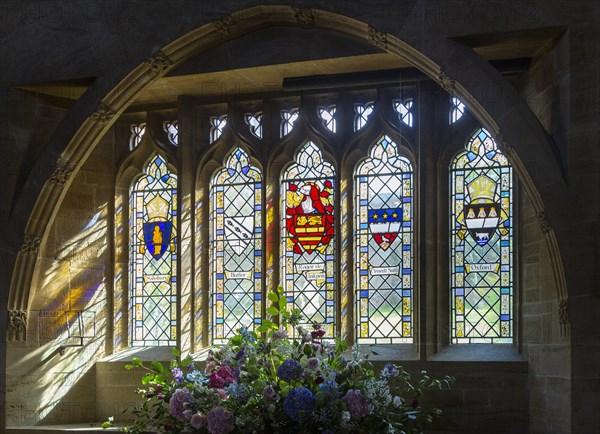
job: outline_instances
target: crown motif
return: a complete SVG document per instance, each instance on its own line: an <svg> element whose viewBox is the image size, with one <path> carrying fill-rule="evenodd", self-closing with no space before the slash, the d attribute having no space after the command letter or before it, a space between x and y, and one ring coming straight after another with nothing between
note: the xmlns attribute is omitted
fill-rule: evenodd
<svg viewBox="0 0 600 434"><path fill-rule="evenodd" d="M484 175L480 175L468 185L469 194L472 200L471 204L493 203L495 197L496 185L491 179Z"/></svg>
<svg viewBox="0 0 600 434"><path fill-rule="evenodd" d="M169 204L166 200L158 196L153 199L146 204L146 208L148 215L148 221L167 221L169 212Z"/></svg>

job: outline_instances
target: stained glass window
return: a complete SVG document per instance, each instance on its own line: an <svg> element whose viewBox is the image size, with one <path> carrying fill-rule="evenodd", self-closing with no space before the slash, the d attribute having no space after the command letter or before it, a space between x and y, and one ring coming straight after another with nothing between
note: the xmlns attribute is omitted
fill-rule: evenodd
<svg viewBox="0 0 600 434"><path fill-rule="evenodd" d="M219 139L223 132L227 124L227 115L222 115L224 116L216 117L217 116L210 117L210 122L211 126L210 133L210 143L212 143Z"/></svg>
<svg viewBox="0 0 600 434"><path fill-rule="evenodd" d="M292 109L290 110L282 110L281 113L282 120L280 130L280 139L287 135L292 131L295 121L298 119L299 113L298 109Z"/></svg>
<svg viewBox="0 0 600 434"><path fill-rule="evenodd" d="M245 114L245 120L249 127L251 133L257 138L262 139L262 117L263 117L261 112L253 114L249 113Z"/></svg>
<svg viewBox="0 0 600 434"><path fill-rule="evenodd" d="M408 98L404 100L394 100L393 103L395 111L398 113L398 117L401 122L410 127L414 126L413 125L413 98Z"/></svg>
<svg viewBox="0 0 600 434"><path fill-rule="evenodd" d="M261 217L262 213L261 200L261 173L259 169L251 165L247 154L240 148L236 148L227 159L223 168L216 172L211 181L211 222L210 226L212 315L213 320L212 335L214 343L223 343L225 339L232 337L240 327L253 328L254 324L260 324L262 296L262 256Z"/></svg>
<svg viewBox="0 0 600 434"><path fill-rule="evenodd" d="M132 331L132 346L143 346L175 345L177 336L176 284L177 280L177 254L176 250L177 238L176 218L177 214L177 178L168 168L165 159L156 153L147 162L142 176L133 183L130 190L130 253L129 257L130 297L130 307Z"/></svg>
<svg viewBox="0 0 600 434"><path fill-rule="evenodd" d="M459 99L455 97L450 98L451 105L449 115L449 124L452 124L459 120L464 114L466 109L463 103Z"/></svg>
<svg viewBox="0 0 600 434"><path fill-rule="evenodd" d="M367 124L369 117L372 113L374 109L374 102L370 102L365 104L356 104L354 105L356 116L355 114L354 127L354 131L357 131L361 129Z"/></svg>
<svg viewBox="0 0 600 434"><path fill-rule="evenodd" d="M318 107L318 113L321 118L323 125L330 131L334 133L336 132L336 118L335 120L336 106L332 105L328 107Z"/></svg>
<svg viewBox="0 0 600 434"><path fill-rule="evenodd" d="M129 143L129 147L130 151L136 148L139 144L145 132L146 127L146 123L138 124L132 124L130 127L131 134Z"/></svg>
<svg viewBox="0 0 600 434"><path fill-rule="evenodd" d="M172 121L164 121L163 124L163 129L167 135L168 138L171 144L177 146L178 144L178 122L179 121L176 120Z"/></svg>
<svg viewBox="0 0 600 434"><path fill-rule="evenodd" d="M411 162L399 154L397 145L387 136L383 136L372 149L368 158L358 165L355 174L355 201L356 217L355 234L356 330L358 343L378 344L412 342L413 331L413 253L414 247L413 208L413 172Z"/></svg>
<svg viewBox="0 0 600 434"><path fill-rule="evenodd" d="M296 307L301 310L304 324L322 323L329 336L333 336L335 320L335 289L334 202L334 182L335 171L331 164L323 160L321 151L313 142L307 141L296 154L295 161L282 174L281 184L282 252L282 278L289 309Z"/></svg>
<svg viewBox="0 0 600 434"><path fill-rule="evenodd" d="M494 141L485 129L480 129L470 138L465 150L452 161L450 177L451 200L450 233L451 238L450 257L452 343L511 343L513 336L513 231L512 227L513 191L512 169L506 158L498 149Z"/></svg>

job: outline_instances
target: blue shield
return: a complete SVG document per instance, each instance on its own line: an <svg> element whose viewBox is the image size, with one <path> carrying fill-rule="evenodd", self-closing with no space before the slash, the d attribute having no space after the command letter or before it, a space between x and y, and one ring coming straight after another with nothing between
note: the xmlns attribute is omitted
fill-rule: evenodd
<svg viewBox="0 0 600 434"><path fill-rule="evenodd" d="M159 259L164 253L170 243L172 231L172 223L167 221L158 221L156 222L147 222L143 224L144 240L149 253L153 256L154 259Z"/></svg>

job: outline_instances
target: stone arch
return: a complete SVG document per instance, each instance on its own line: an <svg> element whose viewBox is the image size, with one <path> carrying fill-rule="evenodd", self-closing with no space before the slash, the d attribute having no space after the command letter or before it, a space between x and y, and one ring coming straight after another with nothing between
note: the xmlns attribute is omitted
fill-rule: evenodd
<svg viewBox="0 0 600 434"><path fill-rule="evenodd" d="M30 174L19 198L15 202L8 232L14 245L21 246L16 256L8 300L8 308L12 311L26 311L31 297L31 282L38 252L45 244L48 228L55 217L75 175L102 137L145 87L191 58L210 48L247 33L269 26L306 26L334 30L365 41L381 49L402 57L429 76L451 94L460 97L468 108L492 134L509 159L532 200L552 258L559 300L566 299L565 278L557 239L552 228L561 225L558 209L566 203L566 190L563 171L551 141L534 115L517 94L492 66L470 49L437 35L422 31L422 40L409 45L409 35L395 35L375 29L367 23L329 11L273 5L249 7L204 25L166 45L162 49L128 73L118 84L107 91L111 84L101 80L94 84L71 110L59 128L45 153L36 164L43 167L56 167L51 176L41 181ZM495 98L491 98L471 87L469 82L497 89ZM533 179L526 169L539 164L544 170L535 170ZM77 131L72 131L73 125L79 125ZM16 239L22 233L23 239Z"/></svg>

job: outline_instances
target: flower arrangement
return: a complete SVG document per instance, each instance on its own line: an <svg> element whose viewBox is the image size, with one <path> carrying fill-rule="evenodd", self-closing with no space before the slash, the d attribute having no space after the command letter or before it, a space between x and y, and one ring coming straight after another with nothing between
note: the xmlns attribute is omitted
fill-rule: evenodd
<svg viewBox="0 0 600 434"><path fill-rule="evenodd" d="M442 381L430 378L422 371L420 381L413 385L408 373L399 366L388 364L377 375L367 356L363 356L356 345L350 352L343 340L328 341L324 330L316 323L310 331L298 325L301 318L299 310L287 311L282 288L268 295L274 306L268 308L269 316L281 318L281 326L266 318L255 332L243 329L225 345L210 351L204 370L200 371L189 356L181 360L179 351L174 350L175 358L167 369L158 361L146 366L137 358L126 369L142 368L148 371L142 378L143 387L137 391L145 402L133 412L136 421L126 431L136 433L144 432L216 434L245 433L403 433L421 432L422 426L441 412L437 409L423 407L420 400L422 389L451 383L453 378L447 377ZM288 331L294 332L294 337L288 336Z"/></svg>

